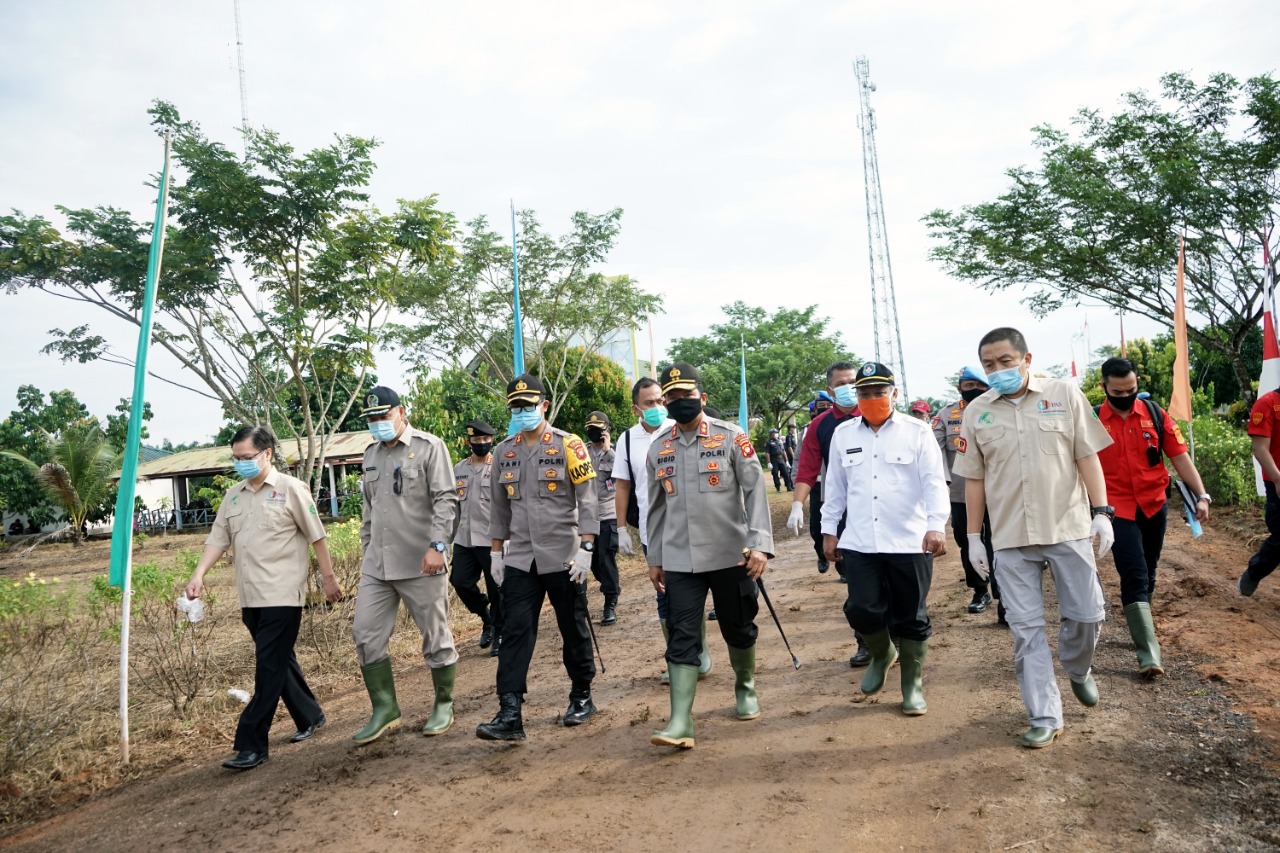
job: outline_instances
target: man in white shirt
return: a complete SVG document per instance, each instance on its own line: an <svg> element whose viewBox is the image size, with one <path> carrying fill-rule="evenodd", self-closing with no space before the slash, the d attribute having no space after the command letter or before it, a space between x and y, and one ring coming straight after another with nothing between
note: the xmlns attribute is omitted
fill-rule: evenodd
<svg viewBox="0 0 1280 853"><path fill-rule="evenodd" d="M827 558L834 562L842 551L849 592L844 608L849 624L862 635L873 656L860 686L868 696L882 689L888 670L900 656L891 639L889 627L900 642L903 714L919 717L928 711L922 688L922 669L932 628L925 603L931 585L933 557L945 554L944 531L951 507L941 454L928 423L894 412L897 391L891 369L872 361L859 369L854 383L861 415L839 425L833 433L827 462L822 527ZM840 517L847 516L847 527L836 539Z"/></svg>
<svg viewBox="0 0 1280 853"><path fill-rule="evenodd" d="M632 392L633 406L638 422L620 436L614 448L615 507L618 519L624 523L618 527L619 552L627 556L634 556L634 549L627 525L638 526L642 548L647 554L649 505L646 462L650 445L655 435L664 430L669 432L675 425L662 404L663 397L659 383L650 377L643 377L634 384ZM699 669L701 678L711 671L712 663L705 637L705 619L702 628L702 651ZM656 595L657 610L664 637L668 634L666 595L658 591ZM666 684L670 675L664 670L661 681ZM633 502L638 514L638 522L634 511L628 517Z"/></svg>

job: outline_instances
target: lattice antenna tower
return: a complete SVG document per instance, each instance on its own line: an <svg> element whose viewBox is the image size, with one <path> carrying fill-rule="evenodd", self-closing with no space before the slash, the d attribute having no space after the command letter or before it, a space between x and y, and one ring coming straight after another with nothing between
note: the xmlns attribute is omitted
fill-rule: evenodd
<svg viewBox="0 0 1280 853"><path fill-rule="evenodd" d="M876 120L870 97L876 88L869 75L869 64L865 56L860 56L853 62L858 85L861 111L859 121L861 132L873 316L875 360L888 365L895 371L902 401L909 401L894 287L875 137Z"/></svg>
<svg viewBox="0 0 1280 853"><path fill-rule="evenodd" d="M242 119L242 131L247 132L250 128L247 107L247 92L244 57L244 49L242 33L242 25L239 0L233 0L237 56L239 90ZM247 150L247 135L244 141Z"/></svg>

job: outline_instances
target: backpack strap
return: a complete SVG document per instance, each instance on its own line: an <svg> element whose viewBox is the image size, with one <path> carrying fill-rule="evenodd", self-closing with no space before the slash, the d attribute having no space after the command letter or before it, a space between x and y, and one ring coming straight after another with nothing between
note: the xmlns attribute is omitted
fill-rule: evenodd
<svg viewBox="0 0 1280 853"><path fill-rule="evenodd" d="M1149 397L1144 400L1158 435L1158 446L1161 454L1164 455L1165 447L1165 426L1164 413L1154 400Z"/></svg>

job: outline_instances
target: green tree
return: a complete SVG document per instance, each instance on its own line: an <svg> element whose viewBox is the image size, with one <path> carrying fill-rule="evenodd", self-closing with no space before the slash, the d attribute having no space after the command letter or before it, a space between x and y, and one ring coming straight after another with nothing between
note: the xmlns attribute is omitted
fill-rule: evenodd
<svg viewBox="0 0 1280 853"><path fill-rule="evenodd" d="M591 411L602 411L608 416L612 425L611 434L614 443L623 430L632 425L634 419L630 407L630 389L626 375L622 368L611 360L595 353L588 353L574 346L567 355L553 348L546 352L555 363L569 365L575 373L579 371L576 362L583 362L580 380L569 389L560 403L554 425L561 429L579 436L585 441L585 422Z"/></svg>
<svg viewBox="0 0 1280 853"><path fill-rule="evenodd" d="M46 462L40 463L14 451L0 451L2 455L21 464L31 471L51 499L60 505L76 545L82 544L84 539L83 529L87 518L103 506L114 491L112 476L118 468L121 455L110 443L96 421L89 419L66 425L56 434L44 433Z"/></svg>
<svg viewBox="0 0 1280 853"><path fill-rule="evenodd" d="M110 445L119 451L123 452L127 443L128 427L130 417L131 403L130 398L122 398L115 408L116 414L106 416L105 434ZM143 423L140 435L141 440L144 441L150 436L145 423L153 418L153 412L150 402L145 402L142 418Z"/></svg>
<svg viewBox="0 0 1280 853"><path fill-rule="evenodd" d="M554 423L569 390L581 380L589 362L571 357L576 346L593 353L621 330L631 330L661 310L662 297L646 293L627 275L607 276L596 268L606 260L620 232L621 208L602 214L574 213L571 231L557 239L543 230L533 211L519 211L520 292L526 368L535 365L552 401L551 419ZM442 295L411 323L398 326L395 336L406 362L417 369L438 362L468 364L488 390L502 397L512 374L513 299L512 250L509 236L492 231L485 216L468 222L456 248L459 262L441 271L436 290Z"/></svg>
<svg viewBox="0 0 1280 853"><path fill-rule="evenodd" d="M32 471L21 459L28 459L38 465L51 461L46 436L56 432L64 426L91 418L88 410L70 390L52 391L47 401L43 392L31 385L21 385L17 392L18 406L0 425L0 450L8 452L0 461L0 492L6 503L7 511L24 515L38 527L50 523L57 517L56 504L50 500L48 493Z"/></svg>
<svg viewBox="0 0 1280 853"><path fill-rule="evenodd" d="M1162 99L1139 91L1124 96L1125 109L1109 117L1095 109L1081 110L1073 122L1076 134L1046 126L1035 127L1033 140L1042 153L1038 168L1014 167L1007 172L1013 186L995 200L953 211L935 210L924 219L936 243L929 254L953 276L993 292L1013 288L1026 291L1023 302L1039 315L1089 299L1172 326L1179 236L1186 233L1186 285L1190 340L1225 359L1241 395L1252 401L1254 392L1245 352L1249 330L1257 326L1262 315L1263 243L1269 241L1271 263L1275 266L1280 236L1272 227L1280 195L1280 82L1268 75L1241 82L1227 74L1213 75L1203 87L1180 73L1162 77Z"/></svg>
<svg viewBox="0 0 1280 853"><path fill-rule="evenodd" d="M174 106L157 101L150 111L158 130L174 131L175 174L153 340L184 367L184 386L222 403L227 417L245 424L268 423L302 445L301 470L314 471L313 488L319 488L320 460L330 435L346 421L359 398L392 313L432 303L436 286L452 258L453 217L437 209L435 197L402 201L387 215L370 205L365 190L373 172L375 140L342 134L329 145L301 154L272 131L246 130L243 158L205 136L196 124L182 120ZM110 316L138 324L151 227L112 207L75 210L58 207L68 221L65 235L40 216L0 215L0 288L40 290L98 308ZM132 363L109 348L106 339L83 326L66 331L55 329L49 350L68 360Z"/></svg>
<svg viewBox="0 0 1280 853"><path fill-rule="evenodd" d="M496 429L495 442L503 437L509 418L504 396L499 396L486 389L490 383L485 378L474 376L461 367L455 366L446 369L433 378L421 373L411 387L401 392L401 398L408 411L408 419L413 426L439 436L448 446L453 461L457 461L470 453L465 432L466 421L483 420Z"/></svg>
<svg viewBox="0 0 1280 853"><path fill-rule="evenodd" d="M779 309L771 315L763 308L751 307L740 301L721 307L728 322L711 325L707 335L675 339L669 348L670 361L685 361L700 369L709 404L734 421L739 409L741 347L745 341L749 417L765 418L770 426L781 428L787 414L810 401L815 391L826 386L825 371L835 361L859 361L845 346L838 331L828 331L829 319L816 316L816 304L803 309Z"/></svg>

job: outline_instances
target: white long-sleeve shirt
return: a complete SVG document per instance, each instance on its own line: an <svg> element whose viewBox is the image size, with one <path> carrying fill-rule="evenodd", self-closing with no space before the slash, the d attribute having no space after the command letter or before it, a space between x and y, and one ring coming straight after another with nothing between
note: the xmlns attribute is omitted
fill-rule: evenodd
<svg viewBox="0 0 1280 853"><path fill-rule="evenodd" d="M838 544L841 549L869 553L921 553L926 531L943 532L950 512L949 495L942 456L929 424L896 412L875 432L859 416L839 425L833 433L827 463L822 514L822 533L835 536L841 517L847 513L847 524Z"/></svg>

